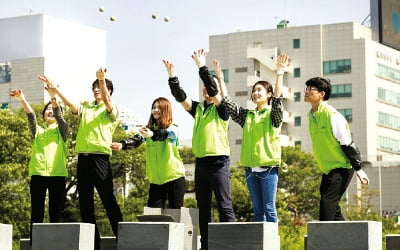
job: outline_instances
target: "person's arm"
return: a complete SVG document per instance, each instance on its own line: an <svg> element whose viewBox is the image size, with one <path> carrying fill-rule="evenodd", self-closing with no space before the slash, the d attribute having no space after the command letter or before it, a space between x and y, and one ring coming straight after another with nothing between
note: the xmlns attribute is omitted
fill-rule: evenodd
<svg viewBox="0 0 400 250"><path fill-rule="evenodd" d="M105 79L105 74L107 71L107 69L105 68L100 68L100 69L96 71L96 76L98 81L100 93L103 101L105 105L108 112L108 113L112 113L114 108L110 93L107 87Z"/></svg>
<svg viewBox="0 0 400 250"><path fill-rule="evenodd" d="M191 56L199 70L199 75L203 82L209 97L213 97L217 95L219 91L218 88L217 84L215 82L214 77L210 74L207 66L206 65L206 54L203 48L202 50L195 51Z"/></svg>
<svg viewBox="0 0 400 250"><path fill-rule="evenodd" d="M278 55L276 67L277 68L276 73L276 81L274 91L274 96L277 98L281 97L282 92L283 80L284 73L286 72L289 65L290 65L290 61L289 57L285 54Z"/></svg>
<svg viewBox="0 0 400 250"><path fill-rule="evenodd" d="M145 127L141 129L140 130L141 135L146 138L150 138L154 141L163 141L167 139L170 139L173 144L177 145L178 136L177 135L177 126L175 125L171 125L169 128L165 129L150 129Z"/></svg>
<svg viewBox="0 0 400 250"><path fill-rule="evenodd" d="M52 106L54 118L56 119L58 126L59 129L64 142L67 141L68 133L68 129L69 131L68 125L63 116L61 108L58 103L56 98L57 92L55 88L53 87L51 88L46 86L45 88L47 91L50 97L50 101ZM46 78L50 83L52 82Z"/></svg>
<svg viewBox="0 0 400 250"><path fill-rule="evenodd" d="M229 114L232 118L232 120L239 124L242 128L244 126L245 120L249 110L239 106L236 102L233 101L229 95L227 95L223 98L222 99L221 104L225 105L227 110Z"/></svg>
<svg viewBox="0 0 400 250"><path fill-rule="evenodd" d="M40 80L46 84L46 89L54 89L54 90L59 98L60 97L64 104L68 106L73 114L77 114L78 112L79 105L77 105L73 103L62 93L58 87L59 86L54 85L52 81L45 76L40 76L39 79Z"/></svg>
<svg viewBox="0 0 400 250"><path fill-rule="evenodd" d="M139 134L135 134L134 136L126 139L119 142L113 142L110 146L111 149L115 151L124 150L138 147L143 143L145 139Z"/></svg>
<svg viewBox="0 0 400 250"><path fill-rule="evenodd" d="M36 132L36 128L37 124L36 116L32 108L26 99L23 93L22 89L14 89L10 92L9 96L13 97L19 101L20 101L21 104L23 108L27 115L28 119L28 123L29 129L31 133L32 138L35 137Z"/></svg>
<svg viewBox="0 0 400 250"><path fill-rule="evenodd" d="M177 102L179 102L186 111L190 111L192 107L192 103L188 97L187 96L185 92L181 87L178 79L175 74L175 68L173 63L169 61L165 60L163 60L163 62L167 70L169 78L168 81L169 86L172 94Z"/></svg>
<svg viewBox="0 0 400 250"><path fill-rule="evenodd" d="M337 141L338 141L343 152L349 160L354 170L357 172L357 176L362 184L369 185L369 179L366 173L362 169L362 163L361 154L359 149L357 145L352 139L348 129L348 124L344 117L340 114L336 114L331 116L331 120L332 132Z"/></svg>

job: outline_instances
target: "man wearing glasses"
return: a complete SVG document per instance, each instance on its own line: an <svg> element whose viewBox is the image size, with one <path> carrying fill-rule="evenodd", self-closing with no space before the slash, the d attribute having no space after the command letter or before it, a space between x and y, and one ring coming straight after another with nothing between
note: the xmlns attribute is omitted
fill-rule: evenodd
<svg viewBox="0 0 400 250"><path fill-rule="evenodd" d="M349 126L345 118L333 107L327 103L331 93L331 87L330 80L322 77L314 77L305 82L306 86L304 96L304 101L311 104L311 109L308 114L309 118L309 128L313 149L314 155L323 174L320 187L320 206L319 221L339 221L344 220L339 203L340 200L347 188L355 171L360 182L365 185L368 185L369 181L367 174L361 169L362 163L360 152L356 144L352 140Z"/></svg>

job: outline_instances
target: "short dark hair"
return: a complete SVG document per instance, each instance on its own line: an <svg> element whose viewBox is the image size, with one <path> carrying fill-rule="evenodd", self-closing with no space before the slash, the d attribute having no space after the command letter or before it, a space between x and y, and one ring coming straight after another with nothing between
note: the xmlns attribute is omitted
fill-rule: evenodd
<svg viewBox="0 0 400 250"><path fill-rule="evenodd" d="M111 91L110 95L112 95L113 91L113 85L112 81L106 78L105 80L107 88ZM94 89L97 84L98 87L98 79L96 79L92 84L92 90Z"/></svg>
<svg viewBox="0 0 400 250"><path fill-rule="evenodd" d="M323 91L325 92L324 99L324 100L328 100L331 94L331 89L332 89L330 81L330 79L321 77L315 77L306 81L305 85L308 86L312 86L317 88L319 92Z"/></svg>

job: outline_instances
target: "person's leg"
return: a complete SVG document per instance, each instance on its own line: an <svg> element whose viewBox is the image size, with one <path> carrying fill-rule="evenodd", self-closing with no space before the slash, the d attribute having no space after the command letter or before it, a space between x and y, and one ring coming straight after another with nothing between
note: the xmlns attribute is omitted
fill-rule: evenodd
<svg viewBox="0 0 400 250"><path fill-rule="evenodd" d="M276 198L278 179L278 168L274 167L267 171L258 173L258 174L260 178L261 186L261 190L263 199L262 203L263 203L265 217L267 222L278 222L278 219L276 207Z"/></svg>
<svg viewBox="0 0 400 250"><path fill-rule="evenodd" d="M65 199L65 177L60 176L57 176L53 177L47 177L49 181L49 216L50 222L60 222L61 215L61 211L62 211Z"/></svg>
<svg viewBox="0 0 400 250"><path fill-rule="evenodd" d="M32 227L33 223L42 223L44 218L44 209L47 186L47 185L43 179L43 177L41 176L33 175L35 176L31 176L30 185L31 207L31 211L30 232L30 244L32 244Z"/></svg>
<svg viewBox="0 0 400 250"><path fill-rule="evenodd" d="M340 173L342 176L342 184L340 189L339 196L342 197L346 190L348 186L349 185L354 173L354 169L350 168L352 169L340 169ZM335 221L341 221L345 220L341 212L341 209L338 201L338 205L336 206L335 213Z"/></svg>
<svg viewBox="0 0 400 250"><path fill-rule="evenodd" d="M185 177L182 177L167 183L168 198L169 208L172 209L179 209L183 206L185 190Z"/></svg>
<svg viewBox="0 0 400 250"><path fill-rule="evenodd" d="M149 188L149 192L148 197L147 206L153 208L164 208L164 206L166 199L167 193L165 189L165 183L164 185L150 184Z"/></svg>
<svg viewBox="0 0 400 250"><path fill-rule="evenodd" d="M115 236L118 237L118 223L122 221L122 214L119 206L114 195L113 181L113 177L110 164L108 155L99 155L95 157L97 173L101 173L94 177L95 181L95 186L98 193L102 201L108 217L111 225L111 227Z"/></svg>
<svg viewBox="0 0 400 250"><path fill-rule="evenodd" d="M221 157L219 161L214 163L210 168L214 171L210 175L210 183L214 193L216 199L220 220L220 222L235 222L235 215L232 204L231 195L230 168L230 164L229 157Z"/></svg>
<svg viewBox="0 0 400 250"><path fill-rule="evenodd" d="M200 240L202 249L208 249L208 223L211 222L212 215L211 214L211 203L212 195L211 188L209 184L208 175L208 166L204 165L203 166L204 160L197 158L196 157L195 176L195 189L197 204L199 211L199 221L200 233L201 237Z"/></svg>
<svg viewBox="0 0 400 250"><path fill-rule="evenodd" d="M92 156L86 156L78 155L77 172L77 186L79 197L79 202L81 218L82 222L86 223L90 223L95 225L95 249L100 249L100 236L96 222L94 211L94 189L93 178L95 172L94 167Z"/></svg>
<svg viewBox="0 0 400 250"><path fill-rule="evenodd" d="M245 173L247 185L250 195L252 202L254 216L253 221L256 222L260 222L265 221L264 210L262 198L260 179L257 174L258 173L253 173L251 169L246 169L246 173Z"/></svg>
<svg viewBox="0 0 400 250"><path fill-rule="evenodd" d="M334 169L327 175L323 174L320 187L320 192L321 196L320 201L320 216L319 221L324 221L345 220L341 215L340 211L339 202L343 193L342 192L343 189L349 181L345 174L343 175L344 172L348 172L348 170L343 171L343 169Z"/></svg>

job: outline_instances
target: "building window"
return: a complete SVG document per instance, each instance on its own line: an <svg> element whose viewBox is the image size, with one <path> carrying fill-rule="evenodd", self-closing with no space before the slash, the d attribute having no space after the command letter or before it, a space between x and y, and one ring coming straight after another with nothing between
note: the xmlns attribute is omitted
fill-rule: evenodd
<svg viewBox="0 0 400 250"><path fill-rule="evenodd" d="M294 92L294 102L300 102L301 100L301 92Z"/></svg>
<svg viewBox="0 0 400 250"><path fill-rule="evenodd" d="M235 92L235 96L247 96L248 94L248 92L246 91L237 91L239 92Z"/></svg>
<svg viewBox="0 0 400 250"><path fill-rule="evenodd" d="M235 142L236 145L242 144L242 139L237 139Z"/></svg>
<svg viewBox="0 0 400 250"><path fill-rule="evenodd" d="M400 117L398 116L394 116L394 115L382 112L378 112L378 123L384 126L396 129L400 129Z"/></svg>
<svg viewBox="0 0 400 250"><path fill-rule="evenodd" d="M12 81L11 80L11 64L8 62L0 62L0 83L4 83Z"/></svg>
<svg viewBox="0 0 400 250"><path fill-rule="evenodd" d="M341 113L348 122L352 122L352 109L338 109L339 113Z"/></svg>
<svg viewBox="0 0 400 250"><path fill-rule="evenodd" d="M301 74L300 69L301 68L294 68L294 76L295 78L299 78L301 76L300 72Z"/></svg>
<svg viewBox="0 0 400 250"><path fill-rule="evenodd" d="M295 117L294 118L294 126L301 126L301 116L297 116Z"/></svg>
<svg viewBox="0 0 400 250"><path fill-rule="evenodd" d="M294 143L295 147L301 147L301 141L295 141Z"/></svg>
<svg viewBox="0 0 400 250"><path fill-rule="evenodd" d="M377 76L379 76L383 78L398 82L400 82L400 70L389 67L385 65L381 64L378 63L377 68L377 73L376 71Z"/></svg>
<svg viewBox="0 0 400 250"><path fill-rule="evenodd" d="M239 68L235 68L235 73L240 73L247 72L248 71L247 67L241 67Z"/></svg>
<svg viewBox="0 0 400 250"><path fill-rule="evenodd" d="M222 69L223 76L224 78L224 82L227 83L229 82L229 70L225 69ZM216 75L215 71L211 70L210 69L210 74L215 75Z"/></svg>
<svg viewBox="0 0 400 250"><path fill-rule="evenodd" d="M335 85L332 85L332 89L331 96L332 98L343 97L351 97L352 95L352 85L350 84L339 84Z"/></svg>
<svg viewBox="0 0 400 250"><path fill-rule="evenodd" d="M400 140L395 139L387 137L379 136L378 141L379 148L382 150L388 151L396 153L400 153Z"/></svg>
<svg viewBox="0 0 400 250"><path fill-rule="evenodd" d="M346 59L344 60L325 61L323 63L323 73L326 74L342 73L346 73L351 72L351 59Z"/></svg>
<svg viewBox="0 0 400 250"><path fill-rule="evenodd" d="M293 39L293 48L296 49L300 48L300 39Z"/></svg>
<svg viewBox="0 0 400 250"><path fill-rule="evenodd" d="M378 88L378 100L389 103L395 105L400 106L400 93L396 92L395 92L381 88Z"/></svg>

